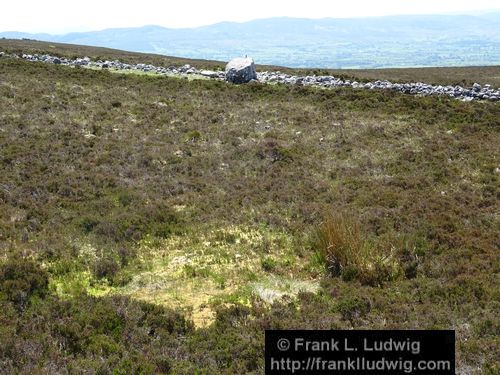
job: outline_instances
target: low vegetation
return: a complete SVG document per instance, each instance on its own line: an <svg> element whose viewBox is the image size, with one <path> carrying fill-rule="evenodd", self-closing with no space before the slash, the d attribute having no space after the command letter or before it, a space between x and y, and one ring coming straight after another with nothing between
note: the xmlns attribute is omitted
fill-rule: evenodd
<svg viewBox="0 0 500 375"><path fill-rule="evenodd" d="M91 373L262 374L265 328L343 329L455 329L457 333L457 361L460 374L494 374L499 372L498 275L499 253L498 182L499 106L488 102L466 103L439 97L423 98L387 92L341 89L329 90L254 84L235 86L215 81L114 73L0 58L0 354L0 373ZM102 52L89 50L89 57Z"/></svg>
<svg viewBox="0 0 500 375"><path fill-rule="evenodd" d="M397 248L393 244L380 241L367 239L367 235L362 233L361 224L348 215L333 215L329 214L320 225L313 240L312 247L318 251L318 256L325 264L330 275L336 277L340 276L347 281L358 279L363 285L382 286L383 282L396 279L401 272L401 267L395 253Z"/></svg>

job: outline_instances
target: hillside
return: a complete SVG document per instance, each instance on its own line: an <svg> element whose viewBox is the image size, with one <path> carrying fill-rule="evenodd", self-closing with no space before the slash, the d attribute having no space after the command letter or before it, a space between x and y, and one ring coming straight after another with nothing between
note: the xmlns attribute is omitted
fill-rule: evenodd
<svg viewBox="0 0 500 375"><path fill-rule="evenodd" d="M278 70L286 73L303 75L314 74L334 75L341 78L361 81L390 80L397 82L425 82L437 85L456 85L471 86L475 83L490 84L496 87L500 87L500 66L454 67L377 69L295 69L286 67L260 64L258 59L257 71ZM62 57L73 58L88 56L93 60L119 60L123 62L135 64L144 63L167 67L171 65L179 66L189 64L200 69L222 70L227 62L221 61L199 60L152 54L140 53L104 48L29 40L7 39L0 39L0 50L8 53L27 54L56 54Z"/></svg>
<svg viewBox="0 0 500 375"><path fill-rule="evenodd" d="M152 25L134 28L111 29L62 35L32 34L16 32L2 32L0 37L13 38L25 38L64 43L106 47L140 52L155 53L193 58L228 61L231 57L248 54L264 64L297 67L345 68L363 68L500 65L500 12L475 16L453 15L424 15L342 19L329 18L321 19L277 18L264 19L241 23L226 22L192 29L171 29Z"/></svg>
<svg viewBox="0 0 500 375"><path fill-rule="evenodd" d="M498 343L498 155L500 112L497 102L465 102L439 97L416 97L393 92L254 84L235 86L220 81L194 80L67 67L6 58L0 60L0 344L0 373L56 373L64 368L70 373L257 374L263 373L263 331L268 328L375 329L456 329L458 374L495 374L500 369ZM49 50L54 54L113 58L159 65L182 64L188 60L84 47L26 42L0 41L0 49ZM463 72L475 75L474 81L491 83L499 68L442 69L439 80L472 79ZM390 75L391 70L352 72L361 76ZM399 70L399 77L425 75L425 70ZM214 67L221 63L199 61L190 63Z"/></svg>

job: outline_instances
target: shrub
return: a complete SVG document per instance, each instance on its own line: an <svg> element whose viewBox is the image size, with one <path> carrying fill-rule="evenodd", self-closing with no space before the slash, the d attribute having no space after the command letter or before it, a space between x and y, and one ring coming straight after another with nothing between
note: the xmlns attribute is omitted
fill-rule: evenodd
<svg viewBox="0 0 500 375"><path fill-rule="evenodd" d="M166 309L160 306L140 302L141 309L144 314L141 325L146 328L150 336L161 335L167 336L170 334L186 335L187 333L191 333L194 329L194 325L181 314L175 311Z"/></svg>
<svg viewBox="0 0 500 375"><path fill-rule="evenodd" d="M136 252L134 248L126 246L121 246L123 247L118 248L117 253L120 261L120 265L123 267L127 266L129 264L130 260L134 259L136 255Z"/></svg>
<svg viewBox="0 0 500 375"><path fill-rule="evenodd" d="M96 262L93 269L93 273L95 277L99 279L106 278L110 280L115 276L120 269L120 266L116 260L111 257L104 257Z"/></svg>
<svg viewBox="0 0 500 375"><path fill-rule="evenodd" d="M294 151L279 144L277 140L270 138L264 140L256 154L260 159L268 159L273 162L277 162L281 161L286 162L293 161Z"/></svg>
<svg viewBox="0 0 500 375"><path fill-rule="evenodd" d="M336 306L336 310L340 313L343 319L349 321L354 325L355 321L365 316L370 312L371 308L371 303L368 299L364 297L352 296L348 296L338 301Z"/></svg>
<svg viewBox="0 0 500 375"><path fill-rule="evenodd" d="M79 220L79 224L84 233L89 233L93 231L95 227L99 224L99 220L96 219L92 217L85 216Z"/></svg>
<svg viewBox="0 0 500 375"><path fill-rule="evenodd" d="M0 295L2 295L8 300L14 303L18 308L23 309L27 304L32 296L44 297L47 292L49 279L48 274L45 270L41 269L34 261L20 258L14 258L9 260L0 267Z"/></svg>

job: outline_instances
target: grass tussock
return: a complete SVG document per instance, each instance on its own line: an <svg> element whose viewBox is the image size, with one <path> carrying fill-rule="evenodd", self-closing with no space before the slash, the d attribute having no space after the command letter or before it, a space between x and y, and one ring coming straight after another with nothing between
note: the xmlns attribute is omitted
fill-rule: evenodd
<svg viewBox="0 0 500 375"><path fill-rule="evenodd" d="M392 244L379 243L369 240L363 232L361 223L351 214L344 213L328 214L313 235L312 246L318 253L326 266L330 275L335 276L341 276L345 281L358 280L364 285L379 286L386 281L394 280L401 275L401 267L395 255L395 250Z"/></svg>

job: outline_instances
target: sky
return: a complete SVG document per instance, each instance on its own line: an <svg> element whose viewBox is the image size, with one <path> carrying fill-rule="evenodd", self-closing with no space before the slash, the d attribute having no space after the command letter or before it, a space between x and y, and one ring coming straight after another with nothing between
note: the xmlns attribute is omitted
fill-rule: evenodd
<svg viewBox="0 0 500 375"><path fill-rule="evenodd" d="M159 0L139 1L123 0L119 1L95 0L74 1L62 0L25 0L11 1L5 0L1 6L0 23L0 31L11 31L59 33L96 30L118 27L134 27L148 25L157 25L174 28L202 26L224 21L242 22L256 19L281 16L311 18L322 18L329 17L336 18L363 17L406 14L446 14L450 13L473 14L483 11L500 10L499 0L343 0L339 1L329 0L281 1L259 0L242 1L230 0L213 0L163 1Z"/></svg>

